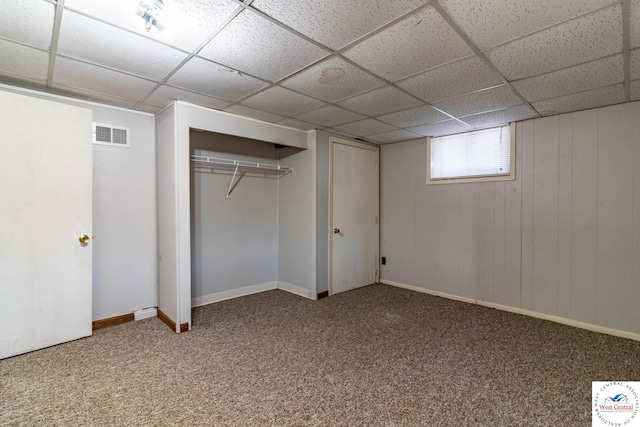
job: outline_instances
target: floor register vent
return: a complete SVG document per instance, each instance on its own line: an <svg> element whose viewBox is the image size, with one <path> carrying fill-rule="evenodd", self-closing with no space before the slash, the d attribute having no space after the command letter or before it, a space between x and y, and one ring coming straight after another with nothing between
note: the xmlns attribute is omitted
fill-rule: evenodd
<svg viewBox="0 0 640 427"><path fill-rule="evenodd" d="M93 123L93 144L106 145L118 147L130 147L130 130L129 128L110 125L97 123Z"/></svg>

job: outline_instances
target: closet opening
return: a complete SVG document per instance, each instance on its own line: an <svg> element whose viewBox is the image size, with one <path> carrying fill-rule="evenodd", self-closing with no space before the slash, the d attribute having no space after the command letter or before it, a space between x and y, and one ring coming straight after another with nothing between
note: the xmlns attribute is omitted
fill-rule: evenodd
<svg viewBox="0 0 640 427"><path fill-rule="evenodd" d="M279 180L284 177L295 179L293 167L287 164L287 157L305 150L257 140L219 133L190 129L189 137L190 171L191 299L192 308L240 296L278 288L278 255L279 233L279 199L280 195ZM193 325L197 328L197 318L193 317Z"/></svg>

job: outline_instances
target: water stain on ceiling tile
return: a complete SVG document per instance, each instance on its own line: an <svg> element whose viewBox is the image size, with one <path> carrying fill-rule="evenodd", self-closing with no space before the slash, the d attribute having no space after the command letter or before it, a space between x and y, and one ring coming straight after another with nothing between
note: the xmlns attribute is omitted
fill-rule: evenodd
<svg viewBox="0 0 640 427"><path fill-rule="evenodd" d="M319 82L323 85L333 85L337 84L340 79L345 75L345 71L341 68L328 68L323 70Z"/></svg>

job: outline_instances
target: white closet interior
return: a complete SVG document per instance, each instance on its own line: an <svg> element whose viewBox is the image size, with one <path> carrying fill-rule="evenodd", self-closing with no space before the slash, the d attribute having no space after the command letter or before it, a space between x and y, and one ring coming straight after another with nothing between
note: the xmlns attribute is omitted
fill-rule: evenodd
<svg viewBox="0 0 640 427"><path fill-rule="evenodd" d="M191 329L191 307L277 288L311 299L317 297L317 163L316 132L308 132L241 117L176 101L156 116L156 146L158 241L158 314L176 333ZM278 166L288 166L293 171L279 170ZM192 166L199 163L200 171L196 172Z"/></svg>
<svg viewBox="0 0 640 427"><path fill-rule="evenodd" d="M190 130L191 181L191 287L192 307L223 299L226 292L243 288L276 288L278 279L278 179L292 171L280 157L284 148L271 143L218 133ZM289 148L286 153L302 151Z"/></svg>

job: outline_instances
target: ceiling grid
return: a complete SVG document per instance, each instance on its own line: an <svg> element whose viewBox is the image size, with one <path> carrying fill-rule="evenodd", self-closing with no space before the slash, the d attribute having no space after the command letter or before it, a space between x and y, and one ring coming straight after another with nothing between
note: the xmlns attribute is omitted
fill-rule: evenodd
<svg viewBox="0 0 640 427"><path fill-rule="evenodd" d="M622 6L623 32L623 49L624 71L625 102L629 102L631 89L630 86L630 8L631 0L622 0L621 4Z"/></svg>
<svg viewBox="0 0 640 427"><path fill-rule="evenodd" d="M56 58L57 53L58 43L62 20L62 16L64 8L64 0L58 0L55 6L55 11L52 35L51 41L50 52L47 75L47 80L46 87L49 91L51 86L52 81Z"/></svg>
<svg viewBox="0 0 640 427"><path fill-rule="evenodd" d="M522 102L524 104L528 106L535 111L531 105L510 83L484 54L458 26L440 5L438 2L434 2L434 7L447 22L469 46L478 57L493 71L506 87L508 87ZM536 112L538 117L540 117L539 113Z"/></svg>
<svg viewBox="0 0 640 427"><path fill-rule="evenodd" d="M158 25L150 25L149 32L131 0L35 0L5 4L0 20L0 82L154 113L175 99L304 130L319 129L379 144L495 126L508 122L637 100L640 96L640 0L489 0L477 3L466 0L353 0L349 3L336 0L208 0L146 0L159 6Z"/></svg>
<svg viewBox="0 0 640 427"><path fill-rule="evenodd" d="M202 42L185 58L170 72L148 93L141 99L136 104L134 108L142 104L159 88L164 84L195 56L221 31L244 9L238 8L230 15Z"/></svg>

